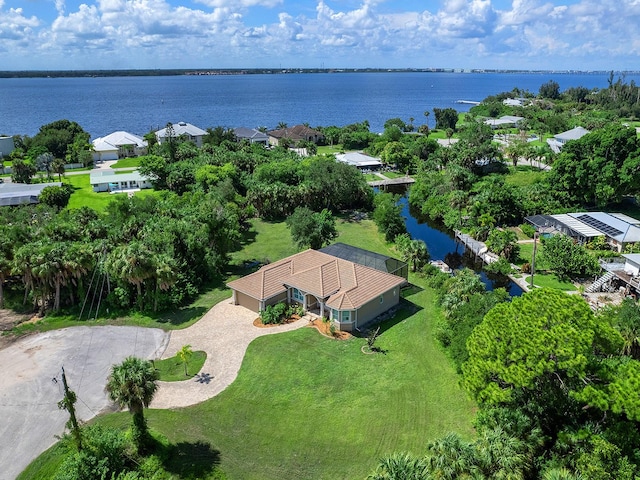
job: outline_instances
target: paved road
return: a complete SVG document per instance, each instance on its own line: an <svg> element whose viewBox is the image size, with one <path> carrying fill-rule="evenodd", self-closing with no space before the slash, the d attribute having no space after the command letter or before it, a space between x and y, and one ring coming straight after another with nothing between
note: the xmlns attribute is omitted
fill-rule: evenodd
<svg viewBox="0 0 640 480"><path fill-rule="evenodd" d="M159 329L102 326L98 327L75 327L53 331L27 337L0 351L0 363L3 371L0 377L0 470L0 480L12 480L37 456L57 441L56 435L62 435L69 413L58 409L57 402L62 399L61 367L64 366L70 388L76 392L78 399L76 406L78 418L85 421L111 406L104 389L111 366L131 355L147 358L156 358L161 355L168 342L168 334Z"/></svg>

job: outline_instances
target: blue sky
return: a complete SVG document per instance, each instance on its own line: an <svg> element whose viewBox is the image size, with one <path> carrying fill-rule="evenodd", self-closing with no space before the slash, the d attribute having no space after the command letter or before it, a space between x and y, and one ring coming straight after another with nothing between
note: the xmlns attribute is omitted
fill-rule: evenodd
<svg viewBox="0 0 640 480"><path fill-rule="evenodd" d="M477 68L575 70L640 70L640 38L637 33L640 22L640 0L173 0L0 0L0 70L156 68L310 68L323 66L329 68Z"/></svg>

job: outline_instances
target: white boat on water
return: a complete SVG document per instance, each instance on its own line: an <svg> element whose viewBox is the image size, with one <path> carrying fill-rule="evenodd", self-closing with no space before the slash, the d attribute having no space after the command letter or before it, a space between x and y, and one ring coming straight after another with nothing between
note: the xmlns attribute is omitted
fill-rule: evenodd
<svg viewBox="0 0 640 480"><path fill-rule="evenodd" d="M452 274L452 270L444 261L440 260L432 260L434 261L430 261L430 264L434 266L440 270L442 272L448 274Z"/></svg>

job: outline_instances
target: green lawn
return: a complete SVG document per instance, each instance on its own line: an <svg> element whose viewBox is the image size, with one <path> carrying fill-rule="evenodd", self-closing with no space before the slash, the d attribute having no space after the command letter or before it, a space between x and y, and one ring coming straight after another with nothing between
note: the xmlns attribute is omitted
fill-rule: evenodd
<svg viewBox="0 0 640 480"><path fill-rule="evenodd" d="M403 172L397 172L390 171L386 172L382 172L385 176L391 179L404 177L407 175Z"/></svg>
<svg viewBox="0 0 640 480"><path fill-rule="evenodd" d="M576 286L570 282L561 280L558 278L556 274L550 273L534 273L534 285L538 287L546 287L558 290L565 291L573 291L578 290Z"/></svg>
<svg viewBox="0 0 640 480"><path fill-rule="evenodd" d="M121 168L138 167L140 163L140 157L130 157L132 158L127 158L118 160L115 164L113 164L111 168Z"/></svg>
<svg viewBox="0 0 640 480"><path fill-rule="evenodd" d="M517 165L515 172L512 167L509 168L510 172L505 178L506 183L517 186L526 186L543 181L547 175L547 171L539 171L536 167Z"/></svg>
<svg viewBox="0 0 640 480"><path fill-rule="evenodd" d="M344 153L344 149L342 145L338 144L333 146L328 145L322 146L318 146L317 150L317 154L319 155L328 154L335 154Z"/></svg>
<svg viewBox="0 0 640 480"><path fill-rule="evenodd" d="M206 352L202 351L193 351L191 357L187 363L187 374L185 374L184 364L178 355L167 359L154 361L154 366L159 372L161 381L183 381L192 377L200 371L206 359Z"/></svg>
<svg viewBox="0 0 640 480"><path fill-rule="evenodd" d="M107 205L114 197L114 195L125 195L123 194L115 194L113 195L108 192L94 192L90 182L90 174L82 175L69 175L63 178L64 183L70 184L74 187L74 191L71 196L69 203L68 208L79 208L83 206L87 206L95 210L100 212L104 211ZM134 193L137 196L157 195L156 191L152 189L146 189ZM126 174L131 172L122 172Z"/></svg>
<svg viewBox="0 0 640 480"><path fill-rule="evenodd" d="M473 405L459 386L459 377L434 338L434 328L443 313L435 305L434 292L425 286L420 278L410 277L418 287L411 290L395 318L383 324L377 345L385 354L364 355L360 348L367 342L362 338L339 341L328 339L309 327L286 333L261 337L250 344L238 376L234 383L215 398L193 407L171 410L150 410L147 415L150 428L181 447L167 461L178 478L214 478L214 463L232 480L299 478L320 479L362 479L369 473L382 455L402 450L424 455L426 443L452 430L472 438ZM234 263L266 257L273 261L296 251L284 224L256 221L241 251L233 254ZM339 241L382 253L391 253L371 220L353 222L338 220ZM128 412L99 417L99 423L123 426L131 422ZM37 465L47 465L47 455L54 461L60 454L56 447L38 460ZM34 466L22 479L42 478Z"/></svg>
<svg viewBox="0 0 640 480"><path fill-rule="evenodd" d="M519 243L520 251L518 257L514 263L519 266L525 263L532 263L533 251L533 243ZM536 270L544 270L548 268L545 262L543 262L541 258L541 254L544 248L538 239L536 243L536 255L535 264Z"/></svg>
<svg viewBox="0 0 640 480"><path fill-rule="evenodd" d="M377 181L382 180L382 178L375 174L367 173L369 174L364 174L366 181Z"/></svg>

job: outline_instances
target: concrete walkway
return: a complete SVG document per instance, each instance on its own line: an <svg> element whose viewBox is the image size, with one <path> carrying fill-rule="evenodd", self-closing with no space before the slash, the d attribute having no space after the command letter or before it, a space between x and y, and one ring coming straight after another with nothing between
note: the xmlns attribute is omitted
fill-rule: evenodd
<svg viewBox="0 0 640 480"><path fill-rule="evenodd" d="M202 350L207 353L207 358L198 376L181 382L159 382L159 388L152 401L151 408L165 409L190 406L204 401L213 397L221 392L234 381L238 373L248 345L257 337L298 329L309 324L310 318L306 316L293 323L267 328L260 328L252 325L258 314L240 306L233 305L230 298L217 304L210 310L195 324L185 329L172 331L168 345L161 358L171 358L185 345L191 345L193 351Z"/></svg>

